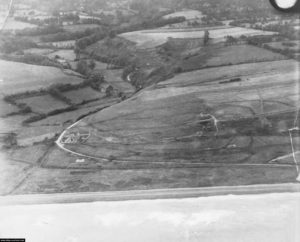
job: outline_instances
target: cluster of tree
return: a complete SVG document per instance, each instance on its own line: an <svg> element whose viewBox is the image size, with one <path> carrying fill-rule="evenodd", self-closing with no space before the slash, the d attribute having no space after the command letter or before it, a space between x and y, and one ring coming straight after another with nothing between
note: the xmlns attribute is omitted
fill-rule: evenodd
<svg viewBox="0 0 300 242"><path fill-rule="evenodd" d="M294 27L286 23L284 24L278 23L276 24L269 24L265 26L260 25L256 25L252 26L253 28L262 30L267 31L271 31L280 33L283 36L293 40L297 40L299 39L300 31L293 28Z"/></svg>
<svg viewBox="0 0 300 242"><path fill-rule="evenodd" d="M275 36L271 36L263 35L261 36L250 36L246 38L248 44L257 46L261 46L265 43L272 42L274 37Z"/></svg>
<svg viewBox="0 0 300 242"><path fill-rule="evenodd" d="M17 146L17 134L13 132L11 132L7 134L2 138L3 144L4 142L3 148L8 149L12 148L16 146Z"/></svg>
<svg viewBox="0 0 300 242"><path fill-rule="evenodd" d="M232 36L229 35L225 37L226 41L225 39L225 45L235 45L239 43L239 38L236 38ZM244 40L243 39L248 37L244 36L241 36L240 40Z"/></svg>
<svg viewBox="0 0 300 242"><path fill-rule="evenodd" d="M81 60L77 63L76 70L77 72L85 76L89 73L89 69L87 61L83 60Z"/></svg>
<svg viewBox="0 0 300 242"><path fill-rule="evenodd" d="M89 86L90 86L94 89L96 90L100 90L101 88L101 84L105 82L105 79L101 71L97 70L96 70L92 72L91 73L88 78L88 82Z"/></svg>
<svg viewBox="0 0 300 242"><path fill-rule="evenodd" d="M267 44L263 44L265 45L262 45L262 47L268 50L284 55L290 58L295 58L295 52L294 50L287 47L282 49L280 48L276 48L271 46Z"/></svg>
<svg viewBox="0 0 300 242"><path fill-rule="evenodd" d="M97 42L98 41L103 39L108 36L109 32L105 29L103 28L99 28L96 30L92 31L92 34L90 35L88 35L77 40L76 43L75 48L79 48L77 49L82 50L84 49L88 46L92 44Z"/></svg>
<svg viewBox="0 0 300 242"><path fill-rule="evenodd" d="M10 37L3 39L3 42L0 47L0 51L3 53L8 54L10 53L25 50L23 49L33 48L37 47L37 44L30 40L25 38L13 38Z"/></svg>
<svg viewBox="0 0 300 242"><path fill-rule="evenodd" d="M31 123L39 121L48 117L49 116L57 115L63 113L77 110L79 108L75 105L72 105L65 108L59 109L54 110L46 114L38 114L34 116L32 116L22 122L23 125L27 125Z"/></svg>
<svg viewBox="0 0 300 242"><path fill-rule="evenodd" d="M7 116L22 115L24 115L32 112L31 106L30 108L27 104L23 103L18 103L14 102L13 105L17 106L19 110L8 114Z"/></svg>
<svg viewBox="0 0 300 242"><path fill-rule="evenodd" d="M123 69L122 75L122 79L126 81L127 81L127 79L128 75L129 75L134 72L135 72L137 68L136 65L132 64L129 65Z"/></svg>
<svg viewBox="0 0 300 242"><path fill-rule="evenodd" d="M76 70L79 73L85 76L88 76L94 69L96 65L95 61L93 60L95 59L93 59L88 62L87 60L81 60L77 63Z"/></svg>
<svg viewBox="0 0 300 242"><path fill-rule="evenodd" d="M210 38L210 34L208 30L205 30L204 34L203 43L204 45L208 45Z"/></svg>
<svg viewBox="0 0 300 242"><path fill-rule="evenodd" d="M247 42L248 44L258 46L274 52L279 53L286 56L290 58L295 58L295 51L292 49L288 47L284 48L285 49L277 48L273 47L267 44L273 41L274 36L253 36L251 37L247 37Z"/></svg>
<svg viewBox="0 0 300 242"><path fill-rule="evenodd" d="M84 37L92 35L95 31L98 31L98 29L88 28L83 31L69 32L60 32L55 34L47 35L40 37L40 40L43 42L50 42L65 41L77 39L84 38ZM101 29L100 27L99 29Z"/></svg>
<svg viewBox="0 0 300 242"><path fill-rule="evenodd" d="M63 21L73 22L75 24L79 22L80 18L78 15L79 14L67 13L69 14L64 14L60 16L58 16L59 22L65 22Z"/></svg>
<svg viewBox="0 0 300 242"><path fill-rule="evenodd" d="M282 42L282 45L285 46L289 47L293 47L297 46L297 43L291 42Z"/></svg>
<svg viewBox="0 0 300 242"><path fill-rule="evenodd" d="M93 24L104 25L108 25L106 21L101 20L97 18L89 17L91 18L85 18L80 20L80 23L83 24Z"/></svg>
<svg viewBox="0 0 300 242"><path fill-rule="evenodd" d="M62 94L58 87L54 86L50 88L49 87L48 93L53 97L69 105L73 105L72 104L71 100Z"/></svg>
<svg viewBox="0 0 300 242"><path fill-rule="evenodd" d="M16 35L21 36L33 36L46 35L59 33L64 31L62 27L58 25L54 24L52 24L46 26L34 28L24 28L26 29L16 31Z"/></svg>

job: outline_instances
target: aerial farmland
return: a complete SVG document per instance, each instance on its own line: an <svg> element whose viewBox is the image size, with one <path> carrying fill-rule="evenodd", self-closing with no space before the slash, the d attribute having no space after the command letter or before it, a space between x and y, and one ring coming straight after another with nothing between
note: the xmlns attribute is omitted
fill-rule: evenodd
<svg viewBox="0 0 300 242"><path fill-rule="evenodd" d="M285 20L266 9L239 3L224 11L223 2L212 7L209 2L183 1L179 3L159 3L155 6L146 3L133 5L112 1L100 6L96 1L68 5L66 0L61 7L47 13L50 3L44 2L44 8L35 9L32 4L22 9L16 8L18 14L11 18L0 40L0 81L1 91L0 112L1 170L0 195L40 193L90 192L253 185L261 184L294 183L298 177L299 141L299 59L295 53L299 46L294 34L286 25L295 22L293 18Z"/></svg>

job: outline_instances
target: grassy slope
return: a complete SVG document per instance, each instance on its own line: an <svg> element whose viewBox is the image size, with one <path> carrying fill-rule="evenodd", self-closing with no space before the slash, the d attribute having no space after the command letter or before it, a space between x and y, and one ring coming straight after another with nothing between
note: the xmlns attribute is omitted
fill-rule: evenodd
<svg viewBox="0 0 300 242"><path fill-rule="evenodd" d="M3 81L1 84L2 93L6 94L10 94L23 92L27 91L36 90L40 88L44 88L48 87L53 84L63 84L70 83L75 84L79 83L83 80L77 77L65 75L60 69L53 67L48 67L32 65L20 63L6 61L0 60L0 77Z"/></svg>
<svg viewBox="0 0 300 242"><path fill-rule="evenodd" d="M297 64L293 61L278 61L202 70L183 74L144 90L135 97L86 118L68 132L84 132L91 131L92 135L86 143L65 146L77 152L108 159L108 161L99 159L96 166L118 169L149 168L144 170L145 174L151 173L153 177L160 176L162 180L159 186L154 178L146 180L141 178L140 173L131 173L129 180L123 184L122 189L130 189L143 186L143 179L146 187L168 187L185 186L189 184L196 186L239 184L270 183L292 181L296 174L292 159L286 160L288 167L284 168L268 166L264 168L246 167L240 167L239 164L266 164L275 157L290 153L291 148L288 136L284 131L292 125L295 113L295 103L290 97L297 99L299 94L294 89L296 81L295 74ZM217 135L212 122L201 123L200 112L213 114L219 121L218 127L219 131ZM163 167L171 169L180 168L180 173L185 175L176 179L163 177L169 172L162 171ZM225 168L207 169L202 168L198 171L206 173L195 175L192 168L201 168L199 163L224 165ZM235 77L241 77L243 84L239 83L220 84L220 82ZM266 114L266 120L260 115L262 111L261 101ZM285 112L279 115L271 115L272 112ZM269 128L261 126L266 122L270 124ZM50 162L55 165L55 159ZM191 175L191 179L186 180Z"/></svg>

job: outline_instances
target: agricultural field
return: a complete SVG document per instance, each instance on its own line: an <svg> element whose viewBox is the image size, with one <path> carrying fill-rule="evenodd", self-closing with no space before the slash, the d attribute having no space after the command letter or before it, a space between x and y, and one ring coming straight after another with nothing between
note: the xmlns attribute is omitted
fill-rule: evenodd
<svg viewBox="0 0 300 242"><path fill-rule="evenodd" d="M21 123L35 115L33 114L28 114L24 115L15 115L7 117L1 117L0 120L0 133L13 132L15 131L23 128L23 124Z"/></svg>
<svg viewBox="0 0 300 242"><path fill-rule="evenodd" d="M234 184L238 179L231 179L234 172L229 174L225 171L227 167L242 169L241 177L256 166L262 169L270 169L276 172L281 170L283 176L297 175L291 154L291 145L287 129L292 127L296 113L297 101L300 93L295 88L299 80L295 74L298 70L299 64L291 60L276 61L256 63L205 69L178 75L173 78L145 89L132 98L85 118L65 134L67 136L73 133L83 133L90 132L92 136L84 143L64 144L64 147L72 151L93 157L103 166L111 163L116 168L125 169L133 166L150 169L166 167L173 168L201 167L207 165L214 167L222 165L225 169L221 179L227 184ZM282 167L277 165L277 158L284 155L290 155ZM266 172L257 174L256 179L261 180L269 179ZM295 132L294 142L298 144L299 140ZM216 175L212 180L213 184L220 178ZM208 185L199 181L199 185ZM278 183L283 178L278 177ZM276 177L271 179L276 182Z"/></svg>
<svg viewBox="0 0 300 242"><path fill-rule="evenodd" d="M71 32L72 33L81 31L80 32L87 30L85 29L94 29L99 27L99 25L95 24L79 24L77 25L67 25L63 27L67 32Z"/></svg>
<svg viewBox="0 0 300 242"><path fill-rule="evenodd" d="M126 170L94 169L84 170L77 168L72 169L72 165L67 169L60 169L54 165L44 166L52 169L33 168L29 177L22 183L17 188L9 190L9 194L53 193L86 192L109 191L117 191L138 190L168 188L204 187L226 185L230 186L256 184L271 184L277 181L284 183L293 182L295 173L292 168L273 169L260 167L241 168L227 167L221 167L211 168L203 167L199 169L196 167L176 169L177 168L159 169L124 169ZM76 157L68 158L76 163ZM63 157L58 155L57 158Z"/></svg>
<svg viewBox="0 0 300 242"><path fill-rule="evenodd" d="M15 19L9 18L5 26L4 31L12 31L21 30L27 28L35 28L38 26L33 24L27 23L26 23L14 20Z"/></svg>
<svg viewBox="0 0 300 242"><path fill-rule="evenodd" d="M40 144L39 145L35 145L28 147L16 148L12 149L7 152L7 157L12 160L17 161L21 161L26 162L29 164L36 164L38 161L40 157L41 157L47 152L48 148L46 145Z"/></svg>
<svg viewBox="0 0 300 242"><path fill-rule="evenodd" d="M122 74L123 70L122 69L120 70L103 70L103 73L105 80L115 88L121 92L125 94L132 94L135 92L135 88L127 81L124 81L122 78Z"/></svg>
<svg viewBox="0 0 300 242"><path fill-rule="evenodd" d="M82 117L87 115L91 113L94 113L104 108L106 108L110 106L119 102L120 102L120 98L104 98L104 99L86 104L79 107L80 108L74 111L70 111L48 117L42 120L35 122L34 122L29 125L33 127L54 126L58 126L62 125L66 128L67 126L72 124Z"/></svg>
<svg viewBox="0 0 300 242"><path fill-rule="evenodd" d="M105 93L102 93L95 90L90 87L86 87L81 89L64 92L63 95L70 100L72 104L80 104L86 101L89 101L103 98L105 95Z"/></svg>
<svg viewBox="0 0 300 242"><path fill-rule="evenodd" d="M0 117L2 117L14 112L17 112L19 109L14 105L8 103L3 100L3 96L1 94L0 97Z"/></svg>
<svg viewBox="0 0 300 242"><path fill-rule="evenodd" d="M25 55L26 54L31 54L44 55L48 55L56 50L44 48L29 48L31 49L27 49L23 51Z"/></svg>
<svg viewBox="0 0 300 242"><path fill-rule="evenodd" d="M270 61L281 60L288 58L284 56L259 47L248 45L237 45L231 46L215 45L213 46L209 46L205 48L200 49L197 54L189 55L183 59L180 65L183 71L195 70L200 68L221 66L228 65L233 65L245 63L250 63Z"/></svg>
<svg viewBox="0 0 300 242"><path fill-rule="evenodd" d="M163 44L167 42L168 38L200 38L200 39L204 37L204 31L208 30L210 34L210 37L214 43L220 42L224 41L224 38L229 35L233 37L237 38L243 35L245 36L268 35L272 35L276 34L275 32L265 31L258 30L238 27L230 27L225 27L200 28L188 29L163 29L145 30L125 33L120 35L120 36L125 38L131 41L136 43L138 47L143 48L152 48Z"/></svg>
<svg viewBox="0 0 300 242"><path fill-rule="evenodd" d="M58 100L50 95L43 95L39 96L36 96L24 98L17 100L17 103L23 103L30 107L34 113L46 114L56 110L59 110L67 108L69 105L59 100Z"/></svg>
<svg viewBox="0 0 300 242"><path fill-rule="evenodd" d="M181 17L185 17L187 21L188 20L196 19L200 19L204 16L203 15L200 11L194 10L183 10L185 11L181 11L170 14L164 16L164 18L168 19L170 18Z"/></svg>
<svg viewBox="0 0 300 242"><path fill-rule="evenodd" d="M6 195L11 193L14 189L18 187L18 186L29 174L30 168L31 170L31 165L26 163L23 163L15 162L12 160L8 159L8 157L0 152L0 165L1 169L0 184L0 195Z"/></svg>
<svg viewBox="0 0 300 242"><path fill-rule="evenodd" d="M300 134L295 130L289 136L290 129L298 125L300 120L296 119L299 102L299 63L282 55L263 48L245 44L241 37L235 45L225 42L227 37L271 36L279 33L229 25L231 21L217 22L227 17L212 17L212 21L203 19L207 25L201 26L203 14L199 11L186 9L164 16L164 19L185 16L186 22L158 28L124 33L115 37L109 36L87 47L77 61L74 51L75 40L43 43L36 36L28 38L37 41L41 48L27 49L23 52L66 60L75 71L79 60L86 60L88 64L92 58L97 59L95 68L103 74L106 82L101 84L102 93L88 86L92 79L88 75L91 71L86 69L86 77L69 69L63 70L53 67L38 66L0 60L0 131L1 135L0 156L1 177L0 182L0 195L14 194L64 192L82 192L215 186L283 183L296 181L297 173L295 158L300 156ZM151 22L138 22L145 17L132 10L137 16L126 19L119 29L137 23L138 29L144 24L149 27L160 22L152 21L150 16L144 16ZM63 25L65 31L72 33L99 28L98 24ZM299 50L299 43L295 41L285 41L266 44L275 49L286 49ZM66 86L43 91L56 84L79 84L84 82L88 85L78 85L78 89ZM15 30L25 28L27 24L12 21L8 26ZM106 96L105 90L109 85L119 94ZM7 101L18 104L13 106L4 100L5 95L21 94ZM106 29L117 27L114 23L120 22L121 15ZM203 41L206 31L209 31L210 41ZM292 149L299 153L293 156ZM82 14L81 19L90 17ZM114 15L119 13L112 9Z"/></svg>
<svg viewBox="0 0 300 242"><path fill-rule="evenodd" d="M281 42L276 42L266 43L265 45L275 49L278 50L283 50L287 49L292 51L296 53L299 53L300 51L300 41L283 41Z"/></svg>
<svg viewBox="0 0 300 242"><path fill-rule="evenodd" d="M64 59L68 61L74 61L76 58L76 56L73 50L59 50L48 54L48 57L53 59L57 56Z"/></svg>
<svg viewBox="0 0 300 242"><path fill-rule="evenodd" d="M63 73L60 69L53 67L49 67L32 65L8 61L0 60L0 79L2 80L0 83L1 90L3 95L13 94L20 93L28 91L38 90L41 88L46 88L54 84L65 84L69 83L72 84L76 84L81 83L83 79L73 76L69 76Z"/></svg>

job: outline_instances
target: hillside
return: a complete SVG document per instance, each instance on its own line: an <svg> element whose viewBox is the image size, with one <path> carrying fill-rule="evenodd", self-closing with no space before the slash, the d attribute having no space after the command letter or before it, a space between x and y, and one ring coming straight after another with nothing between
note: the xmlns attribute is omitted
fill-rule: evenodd
<svg viewBox="0 0 300 242"><path fill-rule="evenodd" d="M226 184L244 184L282 182L295 179L297 175L291 153L291 146L288 129L293 127L296 107L294 102L299 99L299 94L294 88L298 82L296 73L299 66L296 62L289 60L257 63L206 69L182 74L163 82L145 89L135 96L126 101L101 111L82 120L66 132L63 139L75 134L86 133L90 134L89 138L83 142L65 143L64 147L69 150L83 155L95 160L102 165L116 168L127 167L142 167L150 170L154 168L181 168L187 173L189 168L206 166L243 169L235 174L226 170L221 174L214 174L211 178L211 185L220 185L220 178ZM252 172L255 167L267 168L271 172L261 172L251 178L246 177L239 179L235 176ZM295 134L294 142L299 143L298 135ZM285 155L289 155L287 159L276 159ZM202 182L200 178L199 186L207 184Z"/></svg>

